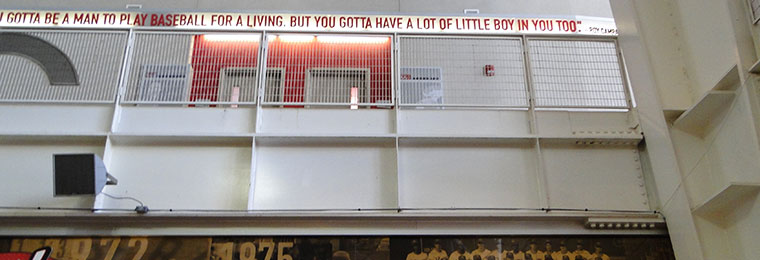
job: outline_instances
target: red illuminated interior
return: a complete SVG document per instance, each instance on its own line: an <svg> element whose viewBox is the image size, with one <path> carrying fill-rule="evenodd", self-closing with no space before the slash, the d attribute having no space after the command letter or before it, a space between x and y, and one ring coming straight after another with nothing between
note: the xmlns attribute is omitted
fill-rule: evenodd
<svg viewBox="0 0 760 260"><path fill-rule="evenodd" d="M284 102L303 102L304 85L306 68L370 68L370 103L390 97L391 85L391 63L390 41L362 42L323 42L318 40L293 42L285 41L277 37L268 41L268 49L267 68L285 68ZM225 67L256 67L258 56L259 41L222 41L205 39L202 35L196 35L193 43L191 62L193 69L193 77L190 101L217 101L217 92L219 84L220 70Z"/></svg>

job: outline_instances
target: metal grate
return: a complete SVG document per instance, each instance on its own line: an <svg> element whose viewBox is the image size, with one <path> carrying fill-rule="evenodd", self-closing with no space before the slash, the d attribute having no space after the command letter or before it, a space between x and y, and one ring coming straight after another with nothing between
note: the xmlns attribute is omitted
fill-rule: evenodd
<svg viewBox="0 0 760 260"><path fill-rule="evenodd" d="M42 40L58 49L47 52L40 50L33 50L45 60L52 61L70 60L75 75L76 83L67 85L53 85L43 69L42 64L38 64L23 55L0 55L0 97L0 101L21 102L62 102L85 103L113 103L115 97L127 39L127 32L95 31L24 31L0 30L0 33L26 35ZM58 71L50 71L47 73L55 73Z"/></svg>
<svg viewBox="0 0 760 260"><path fill-rule="evenodd" d="M469 106L528 107L528 100L524 56L521 38L473 38L451 37L401 37L400 42L400 57L399 72L400 80L399 91L400 105L429 106Z"/></svg>
<svg viewBox="0 0 760 260"><path fill-rule="evenodd" d="M281 69L285 74L277 78L285 80L281 85L271 80L273 72L268 72L264 100L265 105L302 105L379 106L392 104L391 51L390 36L348 36L326 35L282 34L268 36L267 68ZM283 86L276 91L269 91L270 87Z"/></svg>
<svg viewBox="0 0 760 260"><path fill-rule="evenodd" d="M530 66L535 99L537 107L562 108L628 108L627 97L620 66L615 41L560 40L547 40L529 39L529 46Z"/></svg>
<svg viewBox="0 0 760 260"><path fill-rule="evenodd" d="M231 105L246 104L255 104L257 99L258 85L257 69L260 34L215 34L142 32L135 34L133 57L131 61L129 81L123 103L172 104L213 105L227 104Z"/></svg>

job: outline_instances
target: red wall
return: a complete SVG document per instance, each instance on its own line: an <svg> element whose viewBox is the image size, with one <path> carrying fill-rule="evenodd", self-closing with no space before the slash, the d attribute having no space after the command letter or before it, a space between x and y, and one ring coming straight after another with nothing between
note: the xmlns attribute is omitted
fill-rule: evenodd
<svg viewBox="0 0 760 260"><path fill-rule="evenodd" d="M208 41L204 39L203 35L195 35L194 40L191 58L191 63L193 70L193 77L190 101L195 101L199 99L205 99L216 102L219 83L219 78L220 70L225 67L256 67L257 65L259 42L251 41L228 42L222 41Z"/></svg>
<svg viewBox="0 0 760 260"><path fill-rule="evenodd" d="M267 68L285 68L285 102L303 102L305 71L309 68L319 67L370 68L370 88L371 102L381 99L390 99L391 93L391 61L390 40L376 43L352 43L348 42L336 43L321 42L316 40L305 42L285 42L278 37L269 42ZM191 101L199 99L209 99L216 102L216 93L219 83L219 72L221 68L230 66L241 67L257 67L257 53L259 42L237 42L207 41L201 35L197 35L193 45L191 63L194 71L192 84Z"/></svg>

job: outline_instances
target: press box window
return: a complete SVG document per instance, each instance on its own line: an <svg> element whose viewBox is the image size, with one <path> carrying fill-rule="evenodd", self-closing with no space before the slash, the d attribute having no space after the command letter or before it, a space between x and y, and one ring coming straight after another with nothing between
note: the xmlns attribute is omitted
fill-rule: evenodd
<svg viewBox="0 0 760 260"><path fill-rule="evenodd" d="M196 106L226 106L253 105L258 101L258 56L261 35L253 33L239 33L221 34L213 33L201 34L189 32L162 33L158 32L140 32L135 34L134 50L127 92L122 103L129 104L172 104ZM278 70L274 69L271 72L276 74Z"/></svg>
<svg viewBox="0 0 760 260"><path fill-rule="evenodd" d="M391 42L389 36L312 35L308 34L276 34L268 36L267 68L282 68L284 81L280 91L265 91L264 105L326 106L341 107L371 107L388 106L392 104ZM272 75L267 74L267 82ZM266 88L274 87L267 84Z"/></svg>

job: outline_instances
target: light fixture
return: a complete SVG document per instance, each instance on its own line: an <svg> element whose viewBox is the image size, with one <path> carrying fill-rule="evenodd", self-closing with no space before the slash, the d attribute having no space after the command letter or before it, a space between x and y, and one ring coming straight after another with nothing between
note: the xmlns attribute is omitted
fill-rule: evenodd
<svg viewBox="0 0 760 260"><path fill-rule="evenodd" d="M312 35L302 35L290 34L287 34L283 35L279 35L275 37L270 37L269 39L271 40L276 39L283 42L294 43L303 43L310 42L314 41L316 36Z"/></svg>
<svg viewBox="0 0 760 260"><path fill-rule="evenodd" d="M257 42L261 39L259 35L251 34L205 34L202 39L206 41L219 42Z"/></svg>
<svg viewBox="0 0 760 260"><path fill-rule="evenodd" d="M662 225L666 222L661 218L657 218L651 217L653 218L588 218L585 226L590 229L654 229L660 225Z"/></svg>
<svg viewBox="0 0 760 260"><path fill-rule="evenodd" d="M351 36L329 35L323 35L319 36L311 35L285 34L267 38L269 42L278 41L290 43L306 43L316 41L323 43L349 43L372 44L376 44L385 43L389 42L390 38L389 37L367 36Z"/></svg>
<svg viewBox="0 0 760 260"><path fill-rule="evenodd" d="M331 36L317 36L317 41L325 43L359 43L374 44L385 43L389 41L389 37L382 37L360 36L335 36L329 35Z"/></svg>
<svg viewBox="0 0 760 260"><path fill-rule="evenodd" d="M350 105L351 103L350 109L354 110L357 109L358 109L358 88L356 87L351 87L350 98Z"/></svg>

